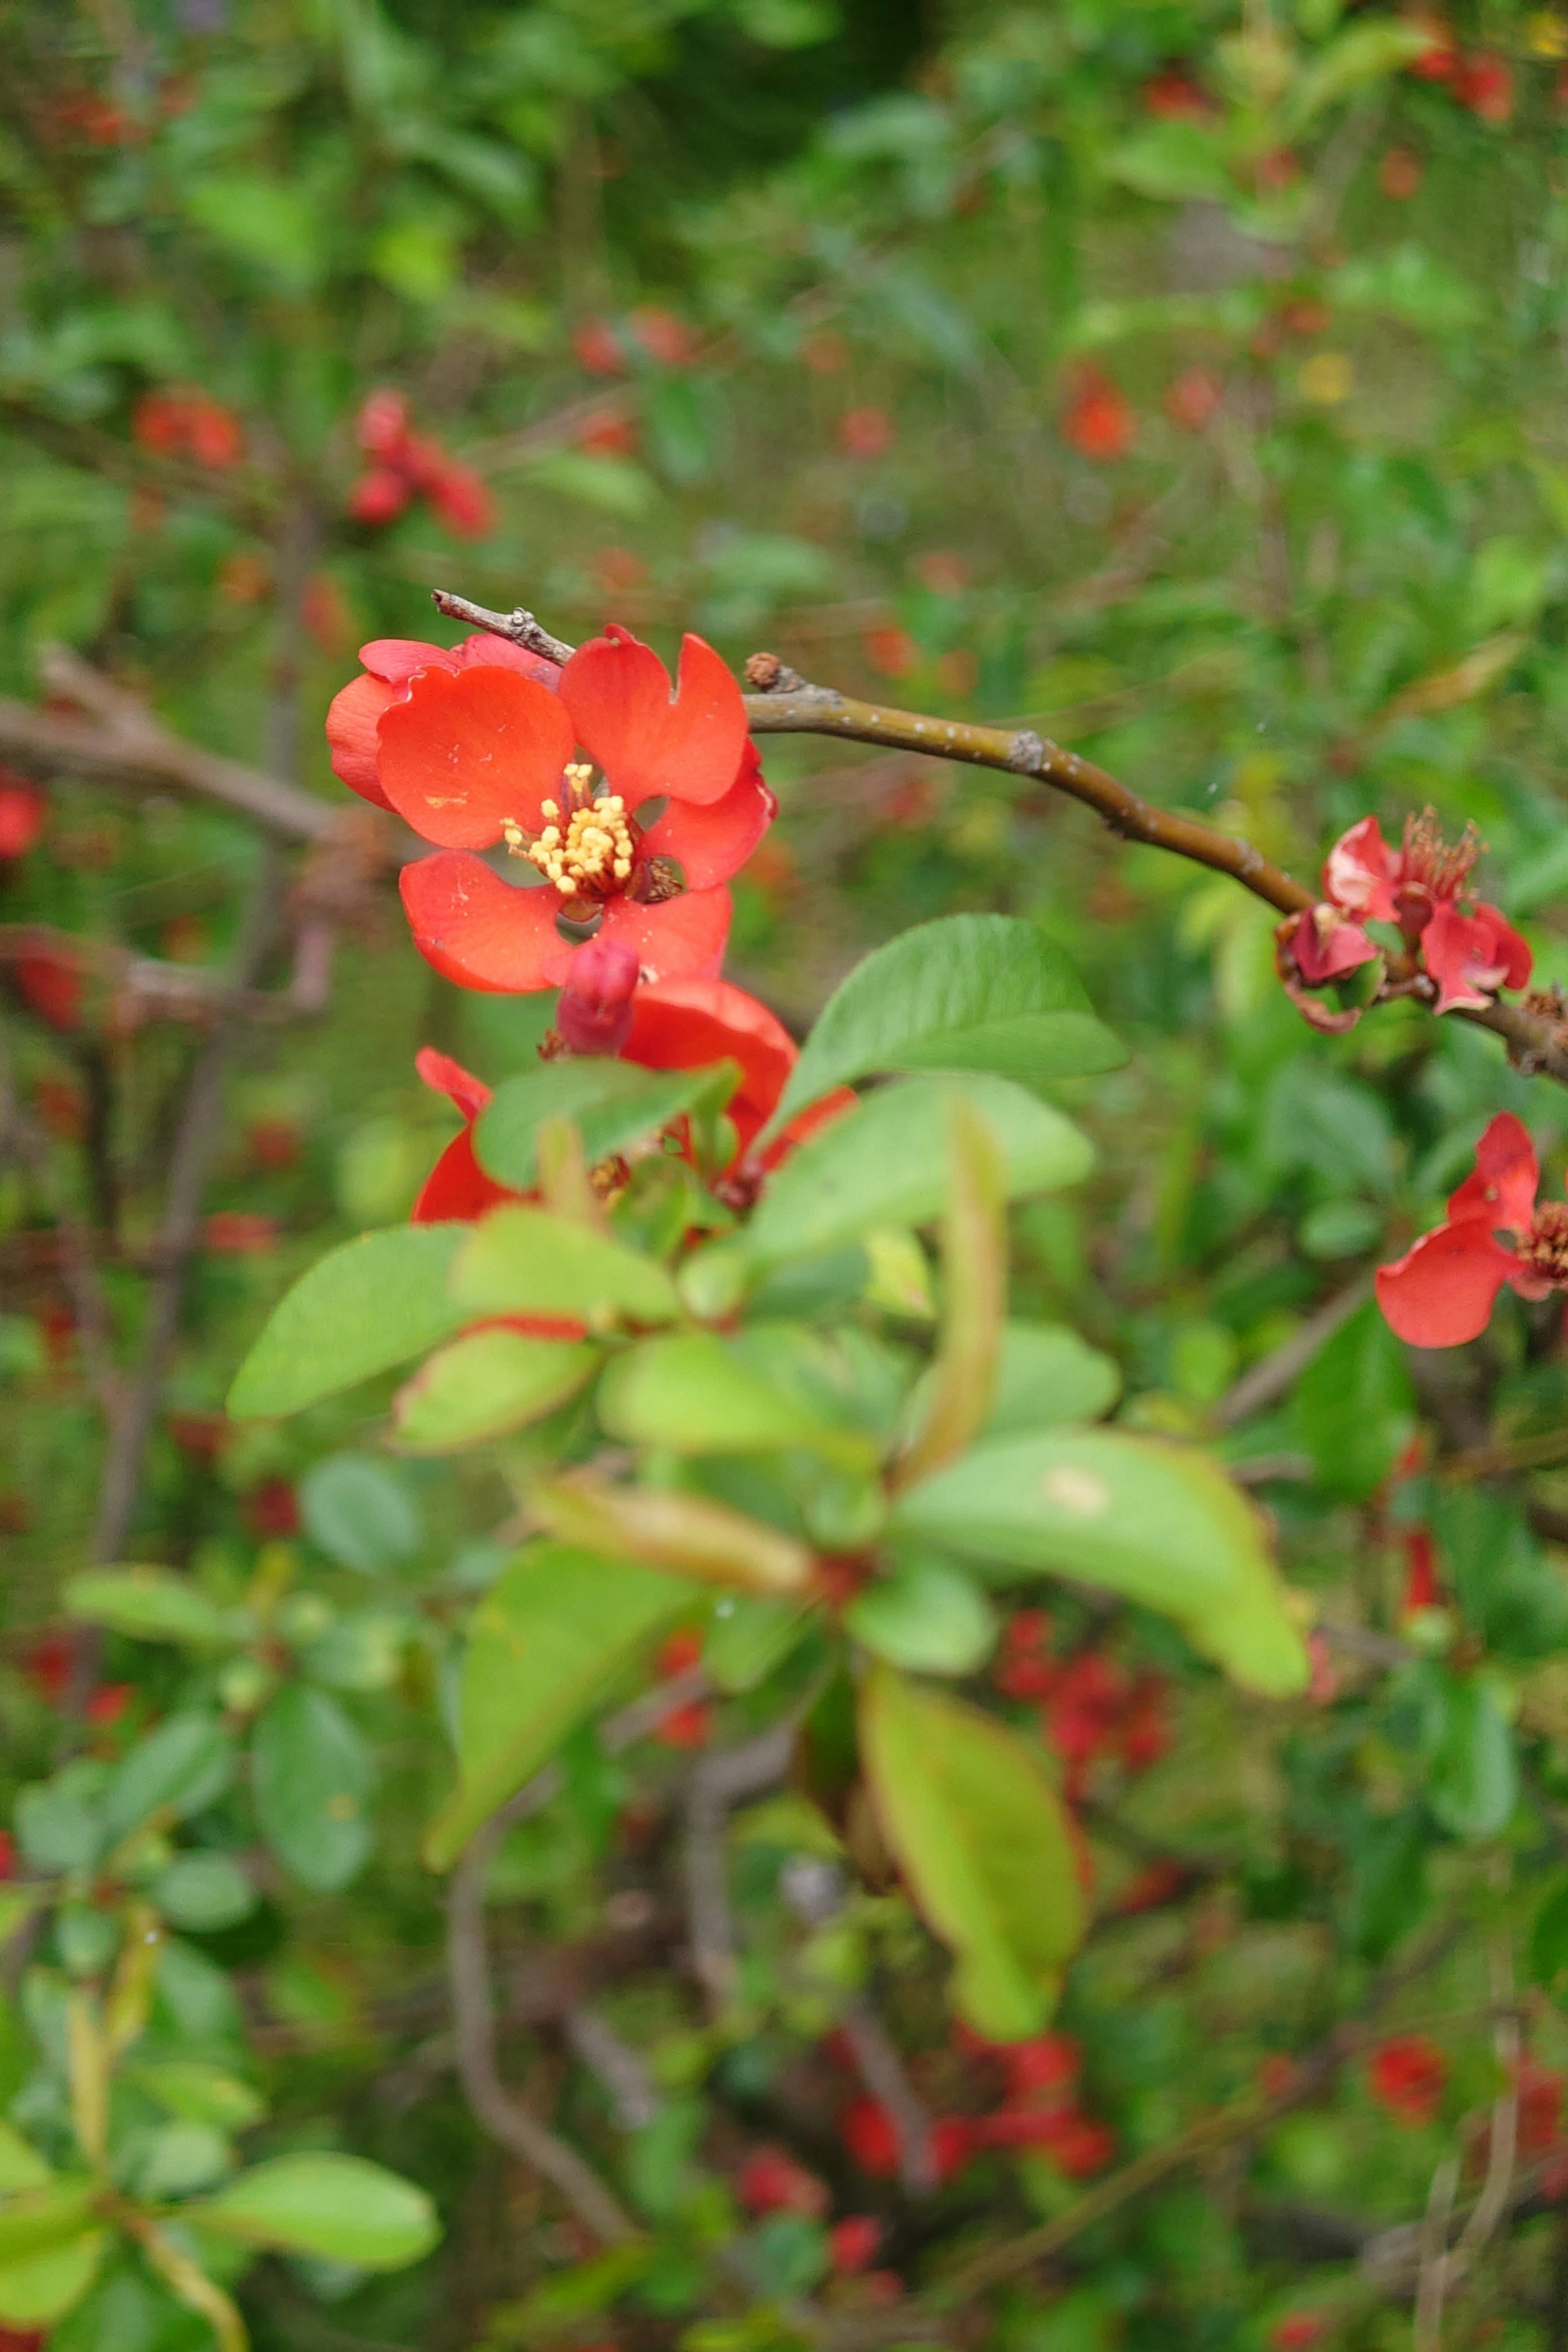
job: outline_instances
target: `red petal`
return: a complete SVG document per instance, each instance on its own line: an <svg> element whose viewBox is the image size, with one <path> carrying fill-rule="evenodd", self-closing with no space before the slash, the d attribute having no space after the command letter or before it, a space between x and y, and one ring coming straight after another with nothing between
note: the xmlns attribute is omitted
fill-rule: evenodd
<svg viewBox="0 0 1568 2352"><path fill-rule="evenodd" d="M1539 1165L1529 1134L1516 1116L1506 1112L1495 1115L1477 1144L1475 1171L1449 1196L1448 1222L1472 1218L1484 1219L1489 1231L1501 1227L1523 1234L1531 1226L1539 1179Z"/></svg>
<svg viewBox="0 0 1568 2352"><path fill-rule="evenodd" d="M453 650L452 661L458 669L487 666L511 668L555 691L562 673L561 666L531 653L510 641L488 633L480 633L471 635Z"/></svg>
<svg viewBox="0 0 1568 2352"><path fill-rule="evenodd" d="M1451 900L1439 900L1421 934L1421 953L1426 971L1438 983L1437 1013L1458 1008L1485 1008L1500 985L1520 986L1529 977L1532 961L1527 945L1495 908L1482 905L1470 916L1462 915Z"/></svg>
<svg viewBox="0 0 1568 2352"><path fill-rule="evenodd" d="M579 648L563 671L560 689L581 742L629 808L656 793L705 804L721 800L736 782L747 740L747 717L740 689L730 669L703 640L689 635L683 638L679 687L672 700L668 674L654 652L619 627Z"/></svg>
<svg viewBox="0 0 1568 2352"><path fill-rule="evenodd" d="M1391 871L1391 853L1375 817L1368 816L1348 830L1332 846L1324 864L1323 877L1326 896L1342 908L1365 919L1393 920L1396 913Z"/></svg>
<svg viewBox="0 0 1568 2352"><path fill-rule="evenodd" d="M1381 952L1359 924L1346 918L1335 906L1323 902L1300 915L1289 927L1285 941L1304 982L1314 987L1343 976L1373 960Z"/></svg>
<svg viewBox="0 0 1568 2352"><path fill-rule="evenodd" d="M664 902L647 905L624 897L610 900L605 908L600 936L608 935L635 948L644 974L651 982L690 976L702 977L716 975L727 941L731 908L727 889L688 892Z"/></svg>
<svg viewBox="0 0 1568 2352"><path fill-rule="evenodd" d="M410 1213L410 1223L434 1223L477 1218L497 1203L521 1197L488 1176L479 1166L473 1150L470 1130L467 1127L447 1145L425 1182Z"/></svg>
<svg viewBox="0 0 1568 2352"><path fill-rule="evenodd" d="M380 779L389 802L422 836L445 847L479 848L497 841L508 818L534 832L542 825L540 801L557 793L574 745L571 722L557 696L512 669L486 663L456 674L429 670L412 680L406 699L386 709L380 722Z"/></svg>
<svg viewBox="0 0 1568 2352"><path fill-rule="evenodd" d="M793 1118L762 1154L762 1166L771 1171L821 1129L858 1107L859 1098L847 1087L838 1087Z"/></svg>
<svg viewBox="0 0 1568 2352"><path fill-rule="evenodd" d="M377 726L381 716L396 698L396 688L375 676L363 675L354 679L332 698L325 722L325 732L331 750L331 765L335 775L360 796L385 809L391 806L379 782Z"/></svg>
<svg viewBox="0 0 1568 2352"><path fill-rule="evenodd" d="M1518 1265L1515 1257L1493 1240L1489 1225L1482 1219L1471 1218L1439 1226L1418 1241L1397 1263L1378 1269L1374 1285L1379 1307L1396 1335L1410 1344L1426 1348L1455 1346L1475 1339L1486 1328L1498 1292Z"/></svg>
<svg viewBox="0 0 1568 2352"><path fill-rule="evenodd" d="M359 657L365 669L374 677L400 688L416 674L429 667L452 672L459 666L460 653L420 641L392 638L369 642L359 649Z"/></svg>
<svg viewBox="0 0 1568 2352"><path fill-rule="evenodd" d="M434 1090L445 1094L468 1122L473 1120L490 1100L492 1090L483 1082L466 1070L451 1057L432 1047L423 1047L416 1055L416 1071L423 1082Z"/></svg>
<svg viewBox="0 0 1568 2352"><path fill-rule="evenodd" d="M679 863L689 889L706 890L731 878L751 855L776 814L777 801L763 782L754 751L747 745L748 759L742 775L721 800L705 805L671 798L664 813L642 838L643 855L671 857Z"/></svg>
<svg viewBox="0 0 1568 2352"><path fill-rule="evenodd" d="M560 897L552 887L512 887L476 856L449 851L409 865L400 875L400 890L417 948L437 971L458 985L495 992L530 992L559 984L565 977L572 951L555 929Z"/></svg>
<svg viewBox="0 0 1568 2352"><path fill-rule="evenodd" d="M744 1076L728 1108L743 1151L775 1107L798 1053L792 1038L768 1009L744 992L720 979L666 980L639 989L633 1002L631 1029L621 1056L648 1068L689 1069L730 1057L740 1063Z"/></svg>

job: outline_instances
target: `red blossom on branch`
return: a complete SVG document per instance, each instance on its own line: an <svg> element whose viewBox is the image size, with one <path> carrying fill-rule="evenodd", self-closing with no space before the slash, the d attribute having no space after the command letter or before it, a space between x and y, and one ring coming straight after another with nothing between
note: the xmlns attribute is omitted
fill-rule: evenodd
<svg viewBox="0 0 1568 2352"><path fill-rule="evenodd" d="M1367 2070L1367 2086L1372 2096L1402 2128L1422 2128L1436 2120L1447 2078L1447 2063L1441 2051L1426 2036L1408 2035L1391 2038L1372 2055Z"/></svg>
<svg viewBox="0 0 1568 2352"><path fill-rule="evenodd" d="M1531 949L1494 906L1474 899L1468 884L1481 846L1471 826L1455 845L1445 842L1431 809L1407 818L1399 849L1390 848L1374 816L1362 819L1339 839L1324 862L1322 900L1280 925L1277 932L1279 971L1290 996L1312 1024L1330 1031L1349 1028L1359 1017L1358 1011L1331 1012L1302 993L1347 976L1384 953L1364 925L1377 919L1394 924L1436 988L1436 1011L1485 1007L1500 987L1521 988L1531 977Z"/></svg>
<svg viewBox="0 0 1568 2352"><path fill-rule="evenodd" d="M46 794L28 781L11 771L0 767L0 861L19 858L34 846L41 835L49 810Z"/></svg>
<svg viewBox="0 0 1568 2352"><path fill-rule="evenodd" d="M474 468L450 457L437 441L413 432L405 396L384 388L369 394L356 418L356 439L371 464L350 488L345 507L352 519L374 529L394 521L415 497L423 497L455 536L472 539L486 537L496 522L494 503L487 484Z"/></svg>
<svg viewBox="0 0 1568 2352"><path fill-rule="evenodd" d="M634 949L647 980L716 972L729 928L731 901L724 885L758 844L776 808L749 740L744 703L731 672L700 638L684 638L678 690L653 650L616 625L578 650L559 675L558 690L493 660L418 667L379 716L376 779L384 799L441 853L404 868L401 891L417 947L437 970L460 985L498 992L536 991L565 980L574 950L557 929L557 917L589 924ZM544 888L516 889L476 853L500 844L542 876ZM645 826L636 813L655 797L666 803L662 815Z"/></svg>
<svg viewBox="0 0 1568 2352"><path fill-rule="evenodd" d="M455 674L468 667L487 665L511 669L552 687L561 676L559 667L491 634L480 633L448 649L416 640L377 639L361 647L359 656L366 674L352 681L334 697L324 722L334 774L360 796L385 809L392 807L380 783L378 721L392 704L407 698L412 679L425 670L438 669Z"/></svg>
<svg viewBox="0 0 1568 2352"><path fill-rule="evenodd" d="M1082 455L1099 463L1120 459L1131 448L1136 436L1136 418L1131 404L1116 383L1098 366L1087 362L1077 371L1062 417L1063 436Z"/></svg>
<svg viewBox="0 0 1568 2352"><path fill-rule="evenodd" d="M1475 1170L1449 1198L1447 1218L1395 1262L1379 1269L1375 1280L1377 1300L1392 1329L1409 1344L1429 1348L1460 1345L1479 1336L1489 1321L1497 1296L1505 1284L1525 1299L1538 1300L1568 1286L1568 1202L1535 1202L1540 1165L1527 1132L1513 1113L1500 1113L1491 1120L1477 1146Z"/></svg>

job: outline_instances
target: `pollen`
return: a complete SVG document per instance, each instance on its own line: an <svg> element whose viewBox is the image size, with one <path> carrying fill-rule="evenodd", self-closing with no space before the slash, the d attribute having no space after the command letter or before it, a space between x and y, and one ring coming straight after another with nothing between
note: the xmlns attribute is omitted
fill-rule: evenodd
<svg viewBox="0 0 1568 2352"><path fill-rule="evenodd" d="M1568 1288L1568 1202L1547 1202L1536 1207L1530 1230L1520 1245L1519 1255L1532 1274L1560 1288Z"/></svg>
<svg viewBox="0 0 1568 2352"><path fill-rule="evenodd" d="M572 762L564 768L561 797L541 800L542 829L532 834L516 816L504 818L500 830L510 854L526 858L568 900L603 900L620 893L633 878L638 833L620 794L593 792L593 772L588 762Z"/></svg>

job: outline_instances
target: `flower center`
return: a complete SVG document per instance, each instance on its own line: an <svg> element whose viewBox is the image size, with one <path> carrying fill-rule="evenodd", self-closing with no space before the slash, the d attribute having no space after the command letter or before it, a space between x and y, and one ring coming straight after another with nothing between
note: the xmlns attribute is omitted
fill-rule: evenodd
<svg viewBox="0 0 1568 2352"><path fill-rule="evenodd" d="M632 875L637 837L620 794L592 794L590 766L584 762L569 764L564 772L563 803L546 798L541 804L546 825L533 840L516 819L508 819L501 829L510 852L525 857L570 901L599 902L622 893Z"/></svg>
<svg viewBox="0 0 1568 2352"><path fill-rule="evenodd" d="M1530 1230L1518 1247L1521 1261L1536 1275L1560 1287L1568 1288L1568 1202L1549 1202L1535 1208Z"/></svg>
<svg viewBox="0 0 1568 2352"><path fill-rule="evenodd" d="M1430 808L1406 818L1402 846L1402 870L1395 895L1425 903L1452 899L1460 895L1483 846L1474 822L1468 824L1458 843L1451 845L1443 839L1435 811Z"/></svg>

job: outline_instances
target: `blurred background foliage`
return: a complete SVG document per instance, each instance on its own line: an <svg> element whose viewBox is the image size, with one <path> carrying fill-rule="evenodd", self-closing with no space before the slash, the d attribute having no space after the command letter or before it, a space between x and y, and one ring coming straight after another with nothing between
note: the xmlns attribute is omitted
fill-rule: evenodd
<svg viewBox="0 0 1568 2352"><path fill-rule="evenodd" d="M925 710L1026 723L1087 752L1152 798L1242 832L1299 874L1373 809L1484 834L1487 893L1524 923L1542 978L1568 980L1560 777L1568 730L1568 15L1484 0L1440 20L1337 0L23 0L0 12L0 688L30 701L42 648L62 641L206 749L336 794L320 723L358 647L382 635L450 637L429 590L530 606L573 639L624 620L668 653L683 626L739 662L765 644L812 677ZM1124 2153L1152 2145L1363 1997L1370 1967L1445 1906L1455 1919L1523 1918L1560 1860L1568 1708L1561 1681L1562 1575L1542 1547L1568 1528L1556 1321L1509 1301L1472 1357L1413 1363L1358 1309L1257 1412L1236 1384L1406 1242L1500 1107L1525 1115L1558 1181L1561 1097L1504 1066L1491 1038L1394 1005L1348 1037L1313 1035L1275 983L1269 912L1228 882L1144 851L1002 776L792 738L768 740L782 818L739 885L730 970L798 1026L868 945L962 908L1033 917L1070 951L1133 1052L1125 1072L1065 1089L1101 1150L1091 1184L1020 1213L1021 1296L1072 1321L1122 1369L1123 1419L1179 1435L1220 1431L1275 1515L1289 1570L1363 1649L1326 1654L1315 1706L1245 1709L1189 1662L1169 1691L1170 1752L1138 1781L1120 1869L1163 1859L1167 1895L1096 1933L1068 2000ZM135 1542L238 1588L259 1542L297 1538L318 1574L353 1584L299 1478L320 1457L373 1443L363 1399L294 1425L226 1432L216 1416L239 1353L291 1274L333 1240L405 1213L451 1125L411 1057L435 1043L494 1080L527 1062L542 1007L458 997L409 949L394 909L339 951L331 1010L314 1023L258 1025L229 1076L228 1118ZM569 2238L476 2138L437 2045L437 1898L399 1827L438 1794L443 1769L418 1727L430 1644L366 1668L353 1703L381 1757L392 1832L351 1898L279 1889L219 1957L240 1970L295 2145L342 2137L414 2172L437 2192L451 2232L423 2270L383 2285L281 2274L256 2305L258 2341L342 2347L523 2341L519 2297ZM1242 2179L1180 2183L1077 2242L1066 2271L1011 2295L996 2322L1006 2352L1316 2341L1330 2326L1394 2344L1409 2314L1366 2289L1329 2205L1362 2221L1408 2219L1457 2116L1486 2105L1494 2078L1483 1937L1454 1937L1415 2013L1464 2012L1438 2125L1347 2076ZM0 1522L10 1670L0 1685L14 1781L47 1766L49 1622L92 1517L98 1438L46 1203L20 1164L0 1176ZM34 843L17 783L0 865L0 925L47 926L169 962L217 967L249 901L284 887L254 831L201 798L132 793L67 772ZM35 955L5 964L17 1097L52 1136L55 1180L106 1244L110 1300L129 1334L143 1310L180 1080L196 1048L176 1024L132 1026ZM706 2129L717 2174L781 2094L804 2024L769 2021L724 2053L713 2105L667 1969L633 1987L626 2013L669 2095L637 2144L643 2211L668 2227L668 2273L616 2324L656 2345L682 2309L678 2240L715 2225L690 2188ZM510 1853L513 1931L584 1934L632 1783L593 1757ZM427 1587L418 1606L439 1628L500 1559L505 1491L489 1469L398 1472ZM1465 2341L1557 2346L1566 2275L1542 2234L1511 2239ZM1054 2210L1063 2178L1033 2158L892 2226L904 2265L983 2232L990 2204ZM1434 1528L1472 1681L1388 1645ZM101 2309L69 2351L162 2352L200 2324ZM1484 1444L1539 1446L1528 1483L1441 1487L1433 1461ZM1142 1623L1107 1635L1130 1672L1179 1665ZM960 2061L928 2053L926 2088L940 2104ZM1505 1899L1493 1864L1516 1847L1529 1865ZM562 2073L556 2045L535 2053L541 2082Z"/></svg>

